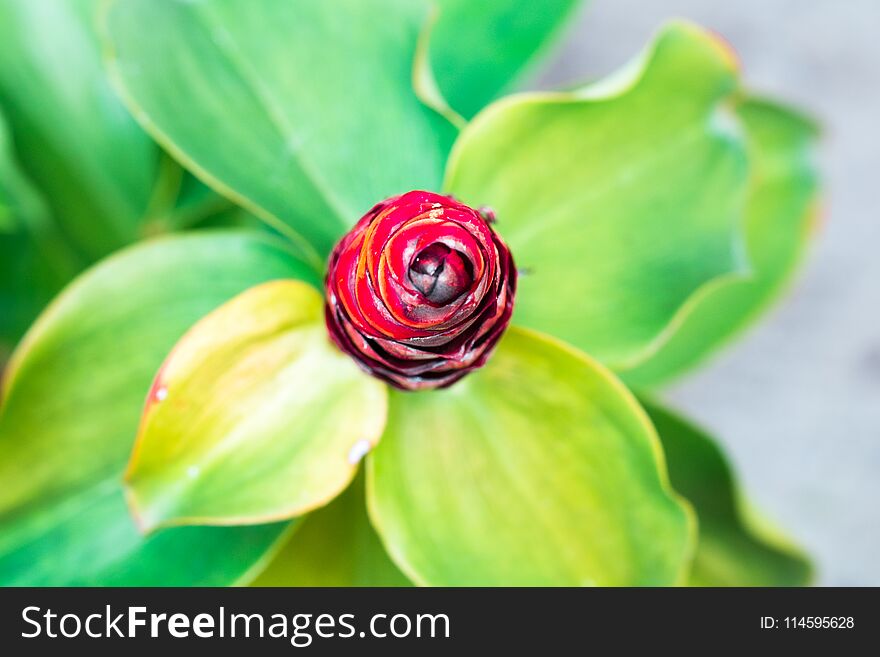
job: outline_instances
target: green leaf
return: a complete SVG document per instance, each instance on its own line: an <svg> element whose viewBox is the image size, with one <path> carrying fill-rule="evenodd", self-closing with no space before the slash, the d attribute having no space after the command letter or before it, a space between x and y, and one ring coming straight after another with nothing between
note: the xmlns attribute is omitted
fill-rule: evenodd
<svg viewBox="0 0 880 657"><path fill-rule="evenodd" d="M262 573L252 582L252 586L409 586L410 582L389 559L367 516L365 505L363 477L359 476L351 486L327 506L312 513L301 521L295 533L291 536Z"/></svg>
<svg viewBox="0 0 880 657"><path fill-rule="evenodd" d="M265 223L258 219L202 183L193 175L184 170L179 191L173 207L169 209L166 215L158 218L156 222L166 230L173 231L195 228L225 226L230 227L235 225L235 221L230 221L232 217L250 218L241 225L251 228L270 230Z"/></svg>
<svg viewBox="0 0 880 657"><path fill-rule="evenodd" d="M15 158L5 120L0 115L0 368L23 333L49 300L73 274L77 266L75 258L70 254L51 221L44 200L21 170Z"/></svg>
<svg viewBox="0 0 880 657"><path fill-rule="evenodd" d="M71 497L0 519L5 530L0 537L0 581L5 586L222 586L249 581L285 539L290 523L277 523L244 528L208 527L182 527L143 536L136 528L130 516L117 477L84 489Z"/></svg>
<svg viewBox="0 0 880 657"><path fill-rule="evenodd" d="M688 561L693 523L690 515L669 490L657 435L635 400L609 372L576 350L539 334L512 327L487 365L449 389L424 393L391 392L387 430L375 452L368 457L368 507L374 523L391 557L414 582L432 585L669 585L677 581Z"/></svg>
<svg viewBox="0 0 880 657"><path fill-rule="evenodd" d="M641 387L655 387L693 367L751 323L785 288L804 252L817 208L818 175L811 151L818 131L810 121L794 112L771 102L755 99L747 99L737 107L737 113L746 129L753 168L746 214L747 251L753 268L748 279L728 281L699 298L668 339L655 354L634 369L623 374L628 383Z"/></svg>
<svg viewBox="0 0 880 657"><path fill-rule="evenodd" d="M57 290L60 285L51 269L45 266L33 241L28 233L22 229L16 228L10 231L0 231L0 372L3 364L29 325Z"/></svg>
<svg viewBox="0 0 880 657"><path fill-rule="evenodd" d="M690 586L802 586L810 583L812 567L806 557L776 530L771 531L759 524L742 508L736 480L728 462L717 445L704 433L669 411L653 403L644 403L659 433L667 459L672 486L690 501L698 515L699 533L698 544L689 578Z"/></svg>
<svg viewBox="0 0 880 657"><path fill-rule="evenodd" d="M47 220L48 212L43 199L21 168L14 150L11 136L5 116L0 113L0 233L11 233L26 227L37 227Z"/></svg>
<svg viewBox="0 0 880 657"><path fill-rule="evenodd" d="M436 24L436 11L423 28L418 40L413 65L413 73L412 82L414 92L423 103L445 118L452 125L459 130L466 126L467 120L454 109L449 104L438 84L430 58L430 48L431 40Z"/></svg>
<svg viewBox="0 0 880 657"><path fill-rule="evenodd" d="M486 104L505 91L522 76L536 57L544 51L580 3L579 0L545 0L539 4L523 0L494 0L490 2L476 2L472 0L438 0L439 17L431 38L430 59L440 90L454 109L470 118Z"/></svg>
<svg viewBox="0 0 880 657"><path fill-rule="evenodd" d="M88 262L138 238L140 221L151 197L159 159L158 149L124 109L106 79L94 26L94 13L100 0L72 0L41 2L29 0L4 0L0 5L0 103L8 117L25 171L45 194L58 225Z"/></svg>
<svg viewBox="0 0 880 657"><path fill-rule="evenodd" d="M361 371L353 360L330 343L324 320L323 299L315 289L299 281L282 280L266 283L244 292L201 320L178 342L156 376L142 418L141 427L126 477L133 511L142 527L175 524L252 524L296 516L329 502L349 484L365 451L376 445L384 426L386 407L385 385Z"/></svg>
<svg viewBox="0 0 880 657"><path fill-rule="evenodd" d="M666 27L641 59L611 78L574 93L517 95L492 105L463 131L450 157L445 188L472 205L491 205L498 215L498 226L524 275L520 278L514 322L560 337L615 367L632 364L651 352L692 294L710 281L742 271L740 220L746 185L745 152L722 107L738 84L734 61L715 37L690 24L674 23Z"/></svg>
<svg viewBox="0 0 880 657"><path fill-rule="evenodd" d="M173 529L144 538L139 535L124 503L122 478L152 377L173 345L195 321L239 292L263 281L284 278L303 278L319 284L318 278L280 242L245 233L227 232L152 241L117 254L83 275L56 299L31 329L10 362L4 382L0 424L0 584L217 584L234 582L254 566L284 530L285 524L241 529Z"/></svg>
<svg viewBox="0 0 880 657"><path fill-rule="evenodd" d="M206 0L202 2L135 0L117 0L109 8L106 20L112 70L131 107L148 130L179 159L211 185L267 219L287 223L323 256L360 215L381 199L413 188L439 188L443 164L455 132L444 118L420 102L412 88L412 67L418 35L428 16L427 4L410 0L338 0L332 2L253 0ZM175 66L167 66L168 52L174 52Z"/></svg>
<svg viewBox="0 0 880 657"><path fill-rule="evenodd" d="M245 228L277 234L271 227L261 220L207 186L173 159L166 155L163 159L163 174L156 186L164 188L161 194L155 193L142 230L145 236L154 236L191 229L214 228Z"/></svg>

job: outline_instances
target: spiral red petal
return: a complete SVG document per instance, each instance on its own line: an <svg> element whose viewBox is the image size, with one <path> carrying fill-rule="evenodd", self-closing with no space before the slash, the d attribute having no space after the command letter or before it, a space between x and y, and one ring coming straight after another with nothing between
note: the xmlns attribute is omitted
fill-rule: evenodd
<svg viewBox="0 0 880 657"><path fill-rule="evenodd" d="M327 293L326 322L332 340L370 373L404 390L416 390L449 386L470 371L483 365L511 319L516 283L516 272L511 254L482 213L447 196L424 191L412 191L376 204L338 243L331 254L326 282Z"/></svg>

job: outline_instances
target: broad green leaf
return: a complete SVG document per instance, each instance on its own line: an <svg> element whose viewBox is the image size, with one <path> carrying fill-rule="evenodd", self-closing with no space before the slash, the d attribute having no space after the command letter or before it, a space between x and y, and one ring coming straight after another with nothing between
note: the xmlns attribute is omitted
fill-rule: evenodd
<svg viewBox="0 0 880 657"><path fill-rule="evenodd" d="M775 531L771 532L755 522L741 504L736 480L728 462L719 448L707 435L667 410L653 403L645 403L646 407L660 436L666 456L672 487L691 502L698 517L699 533L698 544L688 581L691 586L802 586L810 583L812 567L805 556Z"/></svg>
<svg viewBox="0 0 880 657"><path fill-rule="evenodd" d="M168 524L252 524L297 516L333 500L350 482L364 453L376 444L384 427L386 404L385 385L361 371L353 360L330 343L324 320L323 299L315 289L300 281L284 280L265 283L244 292L201 320L178 342L155 377L126 477L131 505L140 525L149 529Z"/></svg>
<svg viewBox="0 0 880 657"><path fill-rule="evenodd" d="M337 0L333 2L254 0L215 0L189 1L117 0L109 7L106 18L111 68L125 97L146 128L167 148L208 183L269 220L284 222L310 243L322 257L352 223L380 199L415 188L438 189L454 129L444 118L420 102L412 88L412 65L419 32L428 18L428 4L411 0ZM175 66L168 66L167 53L174 53Z"/></svg>
<svg viewBox="0 0 880 657"><path fill-rule="evenodd" d="M0 517L0 584L7 586L222 586L249 581L285 540L290 523L278 523L247 527L181 527L143 536L133 524L116 477L96 484L54 504L34 509L26 508L20 514Z"/></svg>
<svg viewBox="0 0 880 657"><path fill-rule="evenodd" d="M430 60L439 88L452 107L466 117L471 117L486 104L505 91L522 76L536 57L544 51L579 4L579 0L547 0L537 3L526 0L493 0L489 2L477 2L473 0L437 0L439 16L431 37Z"/></svg>
<svg viewBox="0 0 880 657"><path fill-rule="evenodd" d="M368 504L370 515L391 557L414 582L435 585L668 585L677 582L688 560L693 529L692 517L669 490L657 436L637 402L609 372L576 350L539 334L512 327L486 366L448 389L426 393L391 392L387 428L380 445L368 458Z"/></svg>
<svg viewBox="0 0 880 657"><path fill-rule="evenodd" d="M252 582L254 586L410 586L410 582L389 559L367 516L365 505L363 477L358 477L348 489L327 506L312 513L300 521L298 527L262 573Z"/></svg>
<svg viewBox="0 0 880 657"><path fill-rule="evenodd" d="M159 159L159 149L137 125L117 99L106 78L94 24L94 15L100 0L67 0L57 1L3 0L0 4L0 105L8 116L24 170L46 195L52 214L62 230L88 262L138 238L141 219L152 195Z"/></svg>
<svg viewBox="0 0 880 657"><path fill-rule="evenodd" d="M124 502L122 478L153 376L171 347L196 320L243 290L264 281L282 278L304 278L318 284L318 278L280 242L244 233L228 232L156 240L117 254L81 276L50 305L19 346L5 375L0 412L0 577L0 584L217 584L234 582L253 566L281 534L285 525L224 529L173 529L143 538L137 530Z"/></svg>
<svg viewBox="0 0 880 657"><path fill-rule="evenodd" d="M810 121L790 110L767 101L748 98L737 107L737 113L746 129L753 167L751 183L746 210L746 235L751 274L747 279L728 281L698 299L679 325L657 352L634 369L623 374L628 383L641 387L657 386L693 367L743 329L778 296L790 279L805 250L817 205L818 177L811 150L818 131Z"/></svg>
<svg viewBox="0 0 880 657"><path fill-rule="evenodd" d="M734 62L715 37L690 24L670 23L641 58L616 76L571 94L525 94L497 102L478 116L462 133L448 164L446 189L472 205L491 205L498 215L498 229L508 243L521 271L514 322L555 335L616 367L633 363L651 352L692 294L716 278L742 272L740 221L746 185L746 160L741 141L722 108L738 84Z"/></svg>

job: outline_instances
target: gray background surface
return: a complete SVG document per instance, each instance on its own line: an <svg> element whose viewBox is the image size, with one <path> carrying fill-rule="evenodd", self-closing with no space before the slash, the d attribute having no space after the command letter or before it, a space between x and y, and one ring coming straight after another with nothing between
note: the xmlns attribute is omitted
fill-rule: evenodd
<svg viewBox="0 0 880 657"><path fill-rule="evenodd" d="M792 291L761 322L697 373L668 389L667 400L716 434L732 457L748 496L810 551L818 563L819 583L835 585L880 585L880 256L880 19L880 0L594 0L575 23L536 84L544 88L587 80L611 71L638 52L665 18L686 17L722 33L740 54L746 83L756 91L799 104L820 120L824 128L821 158L824 171L826 222Z"/></svg>

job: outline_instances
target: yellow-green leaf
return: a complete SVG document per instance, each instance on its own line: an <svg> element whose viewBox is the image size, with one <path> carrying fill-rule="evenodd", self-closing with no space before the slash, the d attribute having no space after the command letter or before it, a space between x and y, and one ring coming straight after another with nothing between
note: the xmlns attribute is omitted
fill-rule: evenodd
<svg viewBox="0 0 880 657"><path fill-rule="evenodd" d="M246 291L201 320L176 345L157 374L148 399L127 475L131 504L141 526L148 528L171 524L250 524L296 516L329 502L349 484L363 455L376 444L384 427L386 404L385 384L369 376L329 341L324 321L322 296L313 288L299 281L272 281Z"/></svg>
<svg viewBox="0 0 880 657"><path fill-rule="evenodd" d="M379 447L368 458L368 508L390 556L414 582L435 585L670 585L679 581L690 555L693 525L689 512L669 490L657 435L638 403L608 371L576 350L537 333L511 328L486 366L448 389L423 393L391 392L387 428Z"/></svg>
<svg viewBox="0 0 880 657"><path fill-rule="evenodd" d="M228 231L152 241L112 256L74 281L45 311L16 350L3 379L0 422L0 585L37 585L217 585L234 583L256 566L285 530L285 523L244 528L176 528L142 537L129 513L124 498L122 480L152 378L171 347L196 320L241 291L266 280L298 277L318 283L318 278L280 242L269 237Z"/></svg>
<svg viewBox="0 0 880 657"><path fill-rule="evenodd" d="M497 228L509 244L521 272L514 322L560 337L613 366L632 364L652 351L691 295L712 280L744 271L740 227L747 177L746 157L741 139L723 108L737 87L737 71L731 55L716 37L691 24L673 23L665 28L640 59L616 75L573 93L515 95L487 107L461 134L448 163L446 189L473 205L490 205L498 215Z"/></svg>

